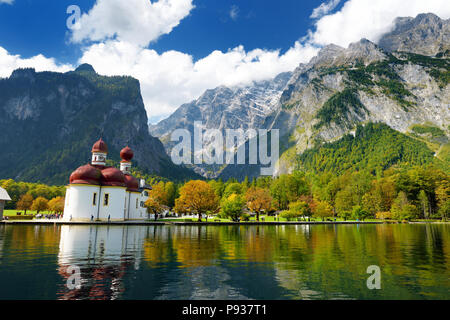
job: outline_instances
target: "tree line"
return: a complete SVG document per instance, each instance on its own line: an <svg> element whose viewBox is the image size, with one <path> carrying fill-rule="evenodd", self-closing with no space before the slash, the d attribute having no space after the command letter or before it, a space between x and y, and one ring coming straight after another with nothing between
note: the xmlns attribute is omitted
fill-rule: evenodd
<svg viewBox="0 0 450 320"><path fill-rule="evenodd" d="M288 220L296 219L300 217L324 219L329 218L340 218L344 220L387 219L403 220L420 219L446 219L450 211L450 180L448 174L433 165L423 167L415 167L407 169L402 167L393 167L381 172L366 171L346 172L340 176L329 172L317 173L297 171L274 178L270 177L260 177L251 181L246 177L242 183L233 178L228 181L216 180L205 181L193 180L177 186L172 182L160 182L154 185L146 205L150 213L157 214L170 208L179 215L198 215L200 220L205 216L215 216L236 221L249 220L251 214L259 220L261 215L276 214Z"/></svg>
<svg viewBox="0 0 450 320"><path fill-rule="evenodd" d="M0 180L0 186L7 191L12 201L7 201L5 205L5 209L13 210L16 209L25 211L25 215L28 210L35 211L39 213L43 211L48 211L59 214L63 212L64 208L64 203L65 187L61 186L49 186L44 184L21 182L17 182L11 179L6 180Z"/></svg>
<svg viewBox="0 0 450 320"><path fill-rule="evenodd" d="M407 168L395 166L375 173L371 170L348 171L340 175L329 172L313 172L295 171L291 174L285 174L278 177L261 177L251 180L245 178L242 182L232 179L227 181L217 180L192 180L181 184L166 180L151 180L152 188L146 206L149 213L157 215L166 210L171 210L180 215L197 215L200 220L209 216L229 219L233 221L248 221L253 214L258 221L263 216L276 214L288 220L297 219L301 217L321 219L334 218L362 220L375 218L380 219L410 220L415 219L446 219L450 211L450 180L448 174L436 166L430 165ZM47 186L42 184L19 182L11 180L0 180L0 186L8 191L12 201L6 202L6 209L30 210L39 212L48 211L59 213L63 212L65 188L60 186Z"/></svg>

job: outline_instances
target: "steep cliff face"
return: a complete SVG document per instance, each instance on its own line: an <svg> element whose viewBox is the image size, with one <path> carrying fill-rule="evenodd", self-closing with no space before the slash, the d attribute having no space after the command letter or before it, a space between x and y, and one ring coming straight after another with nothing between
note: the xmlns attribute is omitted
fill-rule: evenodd
<svg viewBox="0 0 450 320"><path fill-rule="evenodd" d="M147 173L171 177L193 175L186 169L173 165L167 155L161 142L148 134L147 117L141 95L138 81L130 77L104 77L97 74L90 65L82 65L77 70L65 74L48 72L37 73L32 69L22 69L14 71L9 79L0 79L0 110L2 114L0 121L0 176L8 178L59 184L67 183L70 172L80 165L90 160L90 147L100 136L106 140L110 148L110 159L119 160L119 152L126 144L135 150L135 164Z"/></svg>
<svg viewBox="0 0 450 320"><path fill-rule="evenodd" d="M194 129L194 122L198 121L202 123L204 129L219 129L225 135L225 129L237 129L262 128L268 115L275 110L278 106L282 91L290 78L291 73L283 73L271 80L257 82L249 86L244 86L228 87L222 86L211 90L207 90L200 98L190 103L183 105L179 108L168 118L155 125L150 125L150 133L155 136L160 138L163 142L169 154L175 144L170 139L172 132L177 129L187 129L193 137ZM224 167L219 165L194 165L193 169L204 176L211 178L217 177L220 172ZM211 145L211 141L205 136L204 148L207 149Z"/></svg>

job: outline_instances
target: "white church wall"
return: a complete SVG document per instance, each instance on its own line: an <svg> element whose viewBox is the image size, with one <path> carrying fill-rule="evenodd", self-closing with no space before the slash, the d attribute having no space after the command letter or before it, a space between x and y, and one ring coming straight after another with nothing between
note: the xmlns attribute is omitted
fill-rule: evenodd
<svg viewBox="0 0 450 320"><path fill-rule="evenodd" d="M123 221L125 216L125 209L126 187L117 187L103 186L101 189L101 200L99 214L98 219L102 221ZM109 198L107 202L105 202L105 197Z"/></svg>
<svg viewBox="0 0 450 320"><path fill-rule="evenodd" d="M82 185L71 185L67 188L66 193L65 206L63 220L66 221L91 221L91 217L96 218L99 204L100 186ZM95 204L94 201L94 194L96 194L95 198Z"/></svg>

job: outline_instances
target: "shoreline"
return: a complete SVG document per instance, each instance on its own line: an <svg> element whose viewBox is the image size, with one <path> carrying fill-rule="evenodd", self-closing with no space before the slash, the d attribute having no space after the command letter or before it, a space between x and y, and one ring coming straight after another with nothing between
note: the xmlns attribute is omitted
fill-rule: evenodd
<svg viewBox="0 0 450 320"><path fill-rule="evenodd" d="M129 225L146 226L158 225L163 226L169 226L188 225L190 226L197 225L201 226L206 225L220 226L221 225L325 225L343 225L366 224L403 224L402 222L384 221L290 221L292 222L285 221L281 222L277 221L271 222L196 222L153 221L115 221L109 222L105 221L91 222L76 222L58 221L46 220L42 221L24 220L15 220L9 221L5 220L0 222L0 225L87 225L96 225L119 226ZM431 224L450 223L450 222L436 221L414 221L412 222L406 222L406 224Z"/></svg>

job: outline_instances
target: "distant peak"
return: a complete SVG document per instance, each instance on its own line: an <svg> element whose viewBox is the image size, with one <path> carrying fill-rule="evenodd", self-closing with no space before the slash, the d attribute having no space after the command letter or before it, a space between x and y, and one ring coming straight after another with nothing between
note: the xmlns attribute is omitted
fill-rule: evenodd
<svg viewBox="0 0 450 320"><path fill-rule="evenodd" d="M82 64L77 68L76 68L75 72L80 71L94 72L94 73L96 72L92 65L88 64L84 63L86 64Z"/></svg>

